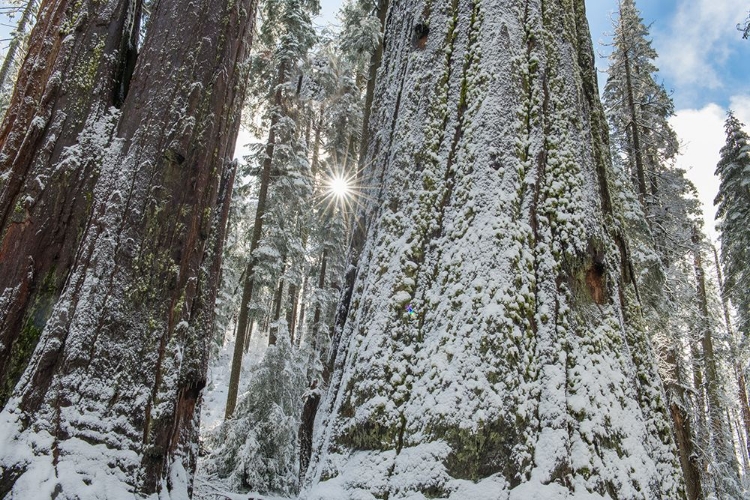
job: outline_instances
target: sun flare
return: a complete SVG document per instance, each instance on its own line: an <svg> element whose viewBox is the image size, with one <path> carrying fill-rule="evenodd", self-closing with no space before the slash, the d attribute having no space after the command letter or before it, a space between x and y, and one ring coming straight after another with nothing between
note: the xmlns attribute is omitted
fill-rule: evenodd
<svg viewBox="0 0 750 500"><path fill-rule="evenodd" d="M328 187L329 192L334 196L341 199L349 197L352 193L352 188L348 179L347 179L342 176L334 176L329 180Z"/></svg>

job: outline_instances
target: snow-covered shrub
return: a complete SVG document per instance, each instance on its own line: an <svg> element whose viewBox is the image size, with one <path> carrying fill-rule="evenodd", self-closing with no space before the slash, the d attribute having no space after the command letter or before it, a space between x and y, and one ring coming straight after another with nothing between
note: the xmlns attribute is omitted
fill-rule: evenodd
<svg viewBox="0 0 750 500"><path fill-rule="evenodd" d="M251 370L251 377L245 394L241 396L233 418L224 423L206 440L213 450L208 460L207 471L229 481L233 488L261 493L294 494L298 488L298 450L297 435L303 394L306 388L305 370L296 349L291 346L285 322L280 321L277 344L269 346L263 360Z"/></svg>

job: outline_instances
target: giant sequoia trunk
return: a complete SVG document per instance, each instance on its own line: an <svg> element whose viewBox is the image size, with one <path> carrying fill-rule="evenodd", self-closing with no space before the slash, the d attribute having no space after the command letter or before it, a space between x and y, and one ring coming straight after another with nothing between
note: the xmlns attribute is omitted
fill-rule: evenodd
<svg viewBox="0 0 750 500"><path fill-rule="evenodd" d="M124 97L120 111L111 111L112 127L94 127L88 136L73 141L69 162L92 162L100 173L93 189L75 194L88 200L90 216L76 230L82 233L63 292L52 309L35 350L0 419L0 497L9 492L9 498L109 498L148 495L167 488L179 497L187 496L197 447L198 402L203 388L221 252L235 163L231 161L243 97L243 71L254 15L254 1L199 0L186 4L179 0L160 0L151 14L148 31L128 93L116 94ZM53 116L47 127L74 116L78 109L74 104ZM76 179L41 179L59 192L66 188L55 183L76 183ZM46 129L27 118L31 140ZM90 98L91 89L66 94L69 100ZM50 74L51 88L40 95L51 95L62 77ZM104 9L100 21L109 21L114 11ZM16 239L19 253L27 249L25 241ZM54 43L59 32L53 27L50 37ZM27 140L17 140L23 151ZM71 5L68 14L80 14ZM51 14L43 9L42 20Z"/></svg>
<svg viewBox="0 0 750 500"><path fill-rule="evenodd" d="M121 103L130 80L140 15L140 0L83 1L49 0L41 4L38 21L31 33L29 50L20 72L12 99L0 131L0 408L4 405L27 364L73 263L83 230L90 217L92 202L91 195L103 158L101 144L112 132L117 117L110 108Z"/></svg>
<svg viewBox="0 0 750 500"><path fill-rule="evenodd" d="M383 185L369 225L327 398L322 404L322 425L308 475L308 498L407 498L549 498L678 499L684 497L660 381L646 336L641 329L625 244L618 232L614 211L606 127L598 98L592 48L582 0L455 0L451 3L408 0L392 3L387 17L383 57L376 88L367 161L373 169L368 183Z"/></svg>

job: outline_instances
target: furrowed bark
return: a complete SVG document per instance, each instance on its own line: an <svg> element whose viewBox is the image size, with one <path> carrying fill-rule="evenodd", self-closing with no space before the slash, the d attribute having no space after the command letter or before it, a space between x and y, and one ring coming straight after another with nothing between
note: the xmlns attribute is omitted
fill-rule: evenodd
<svg viewBox="0 0 750 500"><path fill-rule="evenodd" d="M329 391L321 405L320 430L307 476L309 499L340 497L406 498L410 496L467 498L479 491L492 491L497 498L585 497L677 499L685 498L663 391L632 283L625 279L632 270L611 207L612 173L583 0L521 0L432 2L428 0L392 2L386 15L382 62L376 83L369 130L374 132L364 161L380 193L352 248L363 248L347 275L336 324ZM648 467L628 461L629 456L647 457ZM604 384L599 369L615 377Z"/></svg>
<svg viewBox="0 0 750 500"><path fill-rule="evenodd" d="M51 461L51 470L95 452L99 458L74 474L50 477L58 498L73 498L98 474L116 474L118 491L107 492L113 496L131 494L142 498L164 490L177 490L189 496L195 459L200 393L205 385L208 347L234 164L232 160L244 95L246 65L255 14L255 1L198 0L187 5L178 0L160 0L153 13L137 66L112 133L101 148L101 173L93 191L91 215L85 226L64 291L56 303L28 367L0 419L18 442L43 431L51 440L34 452ZM7 491L33 471L23 461L5 470L0 485ZM14 457L3 456L4 464Z"/></svg>
<svg viewBox="0 0 750 500"><path fill-rule="evenodd" d="M37 22L30 35L29 49L19 75L9 108L0 127L0 347L0 408L4 405L27 364L72 266L83 231L91 216L92 202L91 194L103 162L101 145L110 139L118 114L113 110L115 89L130 80L133 68L123 64L128 55L123 49L133 44L139 28L140 0L83 1L48 0L41 3Z"/></svg>

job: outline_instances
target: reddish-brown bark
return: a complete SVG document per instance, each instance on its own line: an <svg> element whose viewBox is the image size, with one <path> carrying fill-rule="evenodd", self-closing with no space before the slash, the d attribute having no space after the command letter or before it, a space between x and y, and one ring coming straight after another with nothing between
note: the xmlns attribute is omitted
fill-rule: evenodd
<svg viewBox="0 0 750 500"><path fill-rule="evenodd" d="M31 33L30 48L20 72L10 106L0 129L0 177L0 222L0 379L0 408L4 404L25 367L71 267L83 229L90 215L92 190L97 178L101 156L97 149L98 142L105 141L114 124L114 114L110 110L127 87L133 68L126 62L133 58L140 17L140 0L119 0L74 2L66 0L49 0L41 4L38 21Z"/></svg>
<svg viewBox="0 0 750 500"><path fill-rule="evenodd" d="M111 139L101 147L101 173L93 191L91 211L64 290L47 323L38 346L10 402L22 417L17 423L18 438L43 429L54 438L53 450L39 450L55 457L55 465L69 456L54 453L73 438L111 450L100 467L117 470L129 490L144 497L165 488L175 489L174 478L194 468L200 391L205 385L208 337L212 321L234 164L232 158L244 93L245 71L256 1L200 0L186 4L178 0L160 0L151 14L148 33ZM9 489L25 465L19 464L12 477L0 477L0 488Z"/></svg>

